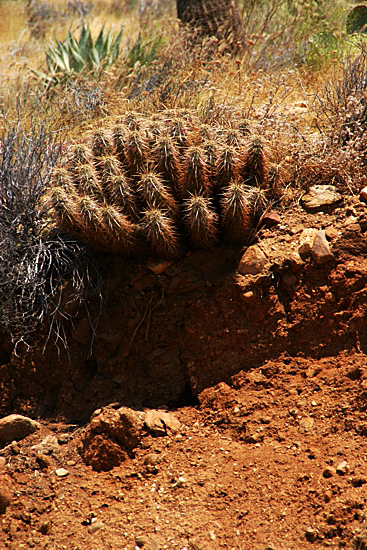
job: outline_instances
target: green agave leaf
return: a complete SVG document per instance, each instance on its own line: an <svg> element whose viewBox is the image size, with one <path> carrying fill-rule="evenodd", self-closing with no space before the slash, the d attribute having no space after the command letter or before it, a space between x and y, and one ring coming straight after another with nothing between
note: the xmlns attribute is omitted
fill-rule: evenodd
<svg viewBox="0 0 367 550"><path fill-rule="evenodd" d="M98 54L99 58L99 59L103 59L103 58L105 55L104 44L105 46L104 27L103 25L95 44L95 48Z"/></svg>

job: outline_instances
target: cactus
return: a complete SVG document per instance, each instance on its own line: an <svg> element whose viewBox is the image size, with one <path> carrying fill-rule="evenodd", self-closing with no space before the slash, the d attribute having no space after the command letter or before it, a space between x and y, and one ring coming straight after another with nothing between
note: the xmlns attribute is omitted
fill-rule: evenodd
<svg viewBox="0 0 367 550"><path fill-rule="evenodd" d="M76 195L73 194L65 188L60 186L51 188L47 203L53 209L60 225L66 232L78 236L80 232L80 228L82 227L79 203Z"/></svg>
<svg viewBox="0 0 367 550"><path fill-rule="evenodd" d="M126 135L127 135L125 127L121 124L116 124L112 130L112 138L114 146L117 156L120 161L122 166L127 166L127 163L125 153Z"/></svg>
<svg viewBox="0 0 367 550"><path fill-rule="evenodd" d="M71 150L69 154L71 164L75 166L80 165L89 164L92 160L93 157L92 152L89 147L85 144L76 144Z"/></svg>
<svg viewBox="0 0 367 550"><path fill-rule="evenodd" d="M91 133L90 146L83 144L73 146L68 153L65 166L54 170L51 179L52 189L47 197L57 224L98 250L127 254L137 252L143 238L159 256L176 257L181 251L178 232L186 231L194 247L203 248L212 246L219 240L219 211L223 238L228 241L244 244L254 218L261 215L267 206L270 193L276 194L276 183L268 187L278 176L267 168L267 154L260 139L252 137L248 122L243 119L236 123L223 116L223 120L201 125L199 119L190 112L173 109L144 118L140 113L128 112L115 119L105 127L99 127ZM247 147L244 139L247 135Z"/></svg>
<svg viewBox="0 0 367 550"><path fill-rule="evenodd" d="M185 203L185 219L193 245L198 248L207 248L213 246L217 239L217 235L218 231L217 227L218 217L216 213L212 210L210 200L200 195L192 195Z"/></svg>
<svg viewBox="0 0 367 550"><path fill-rule="evenodd" d="M113 250L121 253L130 254L133 252L135 241L135 226L119 209L112 205L106 204L100 207L101 225L101 237L106 240Z"/></svg>
<svg viewBox="0 0 367 550"><path fill-rule="evenodd" d="M182 168L181 166L178 147L170 136L163 136L158 138L152 150L152 155L158 170L167 182L172 184L176 198L180 195L180 180Z"/></svg>
<svg viewBox="0 0 367 550"><path fill-rule="evenodd" d="M158 256L165 257L177 257L180 252L180 247L178 238L173 221L167 214L158 209L148 209L143 214L142 228L147 240L151 245L154 251Z"/></svg>
<svg viewBox="0 0 367 550"><path fill-rule="evenodd" d="M129 175L132 177L143 171L147 164L148 158L147 144L144 139L139 132L129 132L126 138L125 149L125 155L127 162Z"/></svg>
<svg viewBox="0 0 367 550"><path fill-rule="evenodd" d="M98 128L92 136L92 148L94 156L100 157L105 155L109 155L113 153L113 149L111 141L111 135L106 129L102 128Z"/></svg>
<svg viewBox="0 0 367 550"><path fill-rule="evenodd" d="M233 179L224 193L221 201L222 223L226 240L238 243L243 244L249 232L251 224L251 206L248 194L244 185Z"/></svg>
<svg viewBox="0 0 367 550"><path fill-rule="evenodd" d="M242 161L241 174L245 184L255 186L264 186L267 182L267 172L266 159L263 144L260 138L255 138L250 141L246 152Z"/></svg>
<svg viewBox="0 0 367 550"><path fill-rule="evenodd" d="M119 176L122 172L122 166L120 162L116 156L112 155L108 155L106 156L102 156L97 159L97 169L100 176L100 180L104 186L107 182L108 178L112 176Z"/></svg>
<svg viewBox="0 0 367 550"><path fill-rule="evenodd" d="M125 175L122 172L120 175L108 177L106 187L106 194L109 202L121 208L121 211L134 220L138 218L138 208L136 203L136 199L127 179Z"/></svg>
<svg viewBox="0 0 367 550"><path fill-rule="evenodd" d="M146 204L149 208L158 209L168 212L173 219L178 219L179 209L178 205L163 183L159 175L153 172L144 172L141 176L139 184L139 191Z"/></svg>
<svg viewBox="0 0 367 550"><path fill-rule="evenodd" d="M101 185L98 180L96 172L94 168L91 164L83 164L76 167L74 171L74 180L76 187L81 195L89 196L97 200L103 200L104 196L103 190Z"/></svg>
<svg viewBox="0 0 367 550"><path fill-rule="evenodd" d="M53 187L61 187L67 189L72 189L73 185L73 181L71 176L69 172L66 168L60 167L55 167L52 171L51 179L51 183Z"/></svg>
<svg viewBox="0 0 367 550"><path fill-rule="evenodd" d="M208 196L209 194L210 185L207 170L204 150L201 147L193 146L188 148L185 154L185 160L182 172L180 188L184 198L186 198L190 195L203 195Z"/></svg>
<svg viewBox="0 0 367 550"><path fill-rule="evenodd" d="M227 187L230 181L238 179L239 167L239 159L235 148L228 145L226 145L220 148L217 160L215 186L217 190L221 190L226 187Z"/></svg>

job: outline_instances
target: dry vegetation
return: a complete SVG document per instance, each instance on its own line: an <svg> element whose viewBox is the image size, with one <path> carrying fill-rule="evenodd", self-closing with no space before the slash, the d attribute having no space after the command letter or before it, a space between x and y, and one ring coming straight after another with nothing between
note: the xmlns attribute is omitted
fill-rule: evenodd
<svg viewBox="0 0 367 550"><path fill-rule="evenodd" d="M90 259L91 250L130 254L143 253L174 257L193 247L211 247L223 239L242 246L250 241L261 217L268 207L290 209L312 183L332 183L344 192L355 193L365 184L367 54L362 36L345 35L346 8L344 2L298 2L291 6L282 0L240 2L239 8L245 23L245 35L234 56L226 41L200 35L199 30L178 24L175 2L58 1L50 2L4 0L0 5L1 63L0 103L3 132L1 140L1 200L0 207L2 304L6 304L4 319L17 339L30 330L29 316L19 313L24 310L31 311L38 323L55 310L72 261L77 295L82 302L86 287L100 288L84 276L81 254ZM65 40L69 30L77 40L84 24L96 38L102 26L123 31L118 60L109 66L101 62L78 72L46 69L45 53ZM46 255L62 255L60 269L52 270L48 261L40 262L39 249ZM27 292L18 292L24 285L24 265L30 266L32 281ZM25 210L29 213L26 222L20 213Z"/></svg>

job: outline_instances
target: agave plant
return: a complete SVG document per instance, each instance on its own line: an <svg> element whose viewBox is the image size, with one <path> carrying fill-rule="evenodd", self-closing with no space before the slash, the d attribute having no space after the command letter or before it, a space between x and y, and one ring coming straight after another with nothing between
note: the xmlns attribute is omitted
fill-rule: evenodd
<svg viewBox="0 0 367 550"><path fill-rule="evenodd" d="M89 71L101 69L114 63L120 52L120 46L123 29L116 36L112 28L105 36L104 25L102 28L97 39L94 44L90 28L83 25L79 40L76 39L69 29L66 39L62 43L57 37L46 53L46 60L48 68L48 73L37 71L32 71L39 77L47 83L56 83L74 73L79 73L84 70L89 70Z"/></svg>

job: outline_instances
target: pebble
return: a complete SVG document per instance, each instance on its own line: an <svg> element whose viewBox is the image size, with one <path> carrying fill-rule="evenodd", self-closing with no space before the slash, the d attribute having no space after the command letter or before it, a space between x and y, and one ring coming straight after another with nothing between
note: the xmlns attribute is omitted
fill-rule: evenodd
<svg viewBox="0 0 367 550"><path fill-rule="evenodd" d="M332 491L330 490L328 490L324 492L324 499L325 503L331 502L330 501L332 497Z"/></svg>
<svg viewBox="0 0 367 550"><path fill-rule="evenodd" d="M338 473L338 475L345 475L349 470L349 466L347 462L345 461L343 461L339 463L336 469L336 473Z"/></svg>
<svg viewBox="0 0 367 550"><path fill-rule="evenodd" d="M88 531L91 535L92 534L98 531L98 530L103 528L104 526L103 522L99 521L95 521L88 527Z"/></svg>
<svg viewBox="0 0 367 550"><path fill-rule="evenodd" d="M32 450L42 454L51 454L55 453L59 450L59 446L57 438L55 435L48 435L38 444L31 447Z"/></svg>
<svg viewBox="0 0 367 550"><path fill-rule="evenodd" d="M154 435L161 436L165 436L171 433L177 433L181 428L181 424L177 418L171 413L165 411L159 410L148 410L145 415L145 424L149 432L150 432Z"/></svg>
<svg viewBox="0 0 367 550"><path fill-rule="evenodd" d="M317 536L317 531L311 527L308 527L305 532L305 536L308 541L313 542L316 540Z"/></svg>
<svg viewBox="0 0 367 550"><path fill-rule="evenodd" d="M182 476L180 476L177 481L174 485L175 486L179 488L180 488L184 487L186 483L186 479Z"/></svg>
<svg viewBox="0 0 367 550"><path fill-rule="evenodd" d="M12 496L11 492L8 487L4 486L0 487L0 514L4 514L6 510L6 509L10 504L12 500Z"/></svg>
<svg viewBox="0 0 367 550"><path fill-rule="evenodd" d="M328 262L334 259L334 255L331 253L328 242L325 235L325 230L319 230L315 236L311 252L314 260L320 265Z"/></svg>
<svg viewBox="0 0 367 550"><path fill-rule="evenodd" d="M336 191L336 187L331 185L315 185L311 186L308 193L302 197L302 204L303 208L309 211L316 211L321 209L325 207L335 205L342 200L342 196Z"/></svg>
<svg viewBox="0 0 367 550"><path fill-rule="evenodd" d="M147 536L143 535L139 535L135 537L135 543L138 548L142 548L147 545L149 544L149 539Z"/></svg>
<svg viewBox="0 0 367 550"><path fill-rule="evenodd" d="M30 418L21 415L15 414L10 415L0 419L0 440L4 443L9 443L13 441L18 441L23 439L32 433L40 429L40 424Z"/></svg>
<svg viewBox="0 0 367 550"><path fill-rule="evenodd" d="M64 468L60 468L56 470L55 473L58 477L66 477L69 473L69 471Z"/></svg>
<svg viewBox="0 0 367 550"><path fill-rule="evenodd" d="M243 302L248 303L250 303L254 301L255 297L255 295L253 291L249 291L245 293L243 293L241 297Z"/></svg>
<svg viewBox="0 0 367 550"><path fill-rule="evenodd" d="M156 274L159 275L163 273L167 268L171 266L173 262L168 260L164 260L162 261L152 261L148 262L147 267Z"/></svg>
<svg viewBox="0 0 367 550"><path fill-rule="evenodd" d="M312 430L312 429L314 425L314 419L311 417L307 417L302 419L301 419L299 424L299 428L302 433L306 433Z"/></svg>
<svg viewBox="0 0 367 550"><path fill-rule="evenodd" d="M338 230L332 226L330 226L325 229L325 234L327 239L329 240L333 240L337 238L338 238L339 234Z"/></svg>
<svg viewBox="0 0 367 550"><path fill-rule="evenodd" d="M39 525L39 530L42 534L46 534L49 533L50 528L50 524L49 521L45 520L47 521L41 521L41 523Z"/></svg>
<svg viewBox="0 0 367 550"><path fill-rule="evenodd" d="M317 231L315 228L307 228L302 231L299 240L298 254L303 257L308 257L311 253L312 248L313 244Z"/></svg>
<svg viewBox="0 0 367 550"><path fill-rule="evenodd" d="M238 268L238 272L243 275L249 274L256 275L264 271L264 269L267 263L267 258L264 253L259 246L253 245L248 248L242 257L239 264Z"/></svg>
<svg viewBox="0 0 367 550"><path fill-rule="evenodd" d="M360 193L359 197L362 202L366 202L367 204L367 187L364 187L360 192Z"/></svg>
<svg viewBox="0 0 367 550"><path fill-rule="evenodd" d="M304 263L298 252L292 252L289 259L291 270L295 273L301 269L304 265Z"/></svg>
<svg viewBox="0 0 367 550"><path fill-rule="evenodd" d="M329 466L325 468L323 472L323 477L326 478L330 478L334 475L336 474L336 469L333 467Z"/></svg>
<svg viewBox="0 0 367 550"><path fill-rule="evenodd" d="M281 223L281 217L276 211L272 210L263 216L263 217L261 221L267 227L273 227Z"/></svg>

